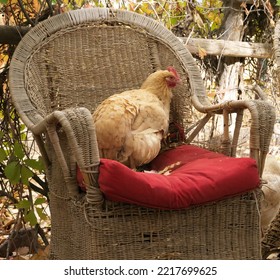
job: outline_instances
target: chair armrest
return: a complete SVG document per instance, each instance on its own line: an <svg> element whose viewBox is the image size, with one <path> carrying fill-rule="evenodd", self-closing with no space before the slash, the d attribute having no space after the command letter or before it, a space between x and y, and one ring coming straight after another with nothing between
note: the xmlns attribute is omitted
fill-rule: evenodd
<svg viewBox="0 0 280 280"><path fill-rule="evenodd" d="M200 111L207 114L205 118L201 120L204 124L208 120L211 115L216 114L224 114L224 138L225 142L229 142L229 134L227 130L228 124L227 118L229 113L237 113L237 122L238 129L240 129L244 110L247 109L250 111L251 115L250 140L249 147L250 145L250 157L254 158L258 165L260 176L262 175L263 170L267 153L268 153L271 139L274 127L276 116L275 110L274 106L267 101L258 99L259 100L233 100L227 101L223 103L207 106L199 108L199 112ZM239 137L239 132L235 132L234 139ZM237 139L235 140L237 143Z"/></svg>
<svg viewBox="0 0 280 280"><path fill-rule="evenodd" d="M79 193L79 190L77 186L76 172L77 164L82 172L84 181L87 188L87 200L94 204L103 201L103 197L97 185L98 167L100 161L95 129L90 111L85 108L71 108L61 111L55 111L49 115L40 123L33 127L33 133L36 135L46 132L49 139L52 145L63 174L68 190L70 197L77 197ZM62 129L66 136L73 158L67 162L65 155L61 146L58 131Z"/></svg>

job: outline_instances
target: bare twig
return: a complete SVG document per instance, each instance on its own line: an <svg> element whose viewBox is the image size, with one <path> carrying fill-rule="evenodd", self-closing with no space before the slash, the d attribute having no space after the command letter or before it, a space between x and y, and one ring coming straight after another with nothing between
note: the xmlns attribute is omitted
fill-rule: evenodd
<svg viewBox="0 0 280 280"><path fill-rule="evenodd" d="M35 26L35 23L34 22L30 17L26 10L22 1L23 0L18 0L19 5L21 9L21 10L23 13L26 19L31 26Z"/></svg>

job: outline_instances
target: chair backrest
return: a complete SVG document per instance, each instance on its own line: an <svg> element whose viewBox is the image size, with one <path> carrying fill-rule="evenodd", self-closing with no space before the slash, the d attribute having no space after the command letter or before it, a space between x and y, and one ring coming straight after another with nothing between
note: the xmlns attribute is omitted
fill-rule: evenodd
<svg viewBox="0 0 280 280"><path fill-rule="evenodd" d="M172 64L179 72L183 80L183 84L175 89L171 107L171 119L185 126L192 121L193 105L199 110L205 105L209 105L199 70L192 56L180 41L169 31L160 24L144 16L125 11L97 8L91 8L71 12L50 18L34 27L23 39L16 50L11 65L10 83L14 103L24 121L30 128L55 110L61 110L71 107L86 107L92 112L101 101L113 94L129 89L138 88L148 75L158 69L163 69Z"/></svg>

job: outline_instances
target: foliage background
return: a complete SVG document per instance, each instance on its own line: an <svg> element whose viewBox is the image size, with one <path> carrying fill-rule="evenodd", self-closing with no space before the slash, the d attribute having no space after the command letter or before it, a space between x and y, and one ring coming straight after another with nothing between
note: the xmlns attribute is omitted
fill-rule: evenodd
<svg viewBox="0 0 280 280"><path fill-rule="evenodd" d="M11 102L8 81L9 64L16 45L2 44L0 48L0 153L0 258L23 258L25 254L37 252L32 258L44 258L49 241L51 228L50 215L48 208L48 188L44 173L44 167L36 146L29 132L20 120ZM34 26L48 17L74 9L97 7L112 7L136 12L153 18L159 21L180 37L190 37L220 39L222 31L225 14L231 11L232 7L226 5L228 1L212 0L161 0L155 1L147 0L13 0L0 0L0 25ZM278 8L280 1L256 0L250 4L240 1L239 7L244 13L244 33L243 40L251 42L263 42L272 43L275 22L278 17ZM279 94L279 89L276 82L273 60L267 59L246 58L241 61L245 66L244 82L250 84L254 81L258 83L276 106L279 116L279 109L277 101ZM200 49L196 58L203 76L209 97L215 102L220 95L219 88L219 82L222 64L222 56L208 56L204 49ZM20 232L27 233L31 230L40 241L31 247L33 241L29 238L20 249L14 236Z"/></svg>

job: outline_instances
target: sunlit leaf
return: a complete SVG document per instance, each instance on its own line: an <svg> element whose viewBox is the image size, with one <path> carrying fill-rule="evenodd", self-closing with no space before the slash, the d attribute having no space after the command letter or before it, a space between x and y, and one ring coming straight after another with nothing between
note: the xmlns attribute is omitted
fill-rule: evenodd
<svg viewBox="0 0 280 280"><path fill-rule="evenodd" d="M78 7L82 7L85 1L83 0L75 0L76 4Z"/></svg>
<svg viewBox="0 0 280 280"><path fill-rule="evenodd" d="M149 3L143 3L141 6L141 11L147 15L151 15L153 13L153 9L151 7Z"/></svg>
<svg viewBox="0 0 280 280"><path fill-rule="evenodd" d="M211 25L211 26L210 30L213 31L217 29L218 29L219 25L217 25L214 21Z"/></svg>
<svg viewBox="0 0 280 280"><path fill-rule="evenodd" d="M170 22L171 26L173 26L177 24L178 22L178 18L176 17L170 17Z"/></svg>
<svg viewBox="0 0 280 280"><path fill-rule="evenodd" d="M21 124L20 127L20 131L22 131L26 129L26 126L23 124Z"/></svg>
<svg viewBox="0 0 280 280"><path fill-rule="evenodd" d="M215 22L219 27L222 23L223 16L219 15L217 15L215 19Z"/></svg>
<svg viewBox="0 0 280 280"><path fill-rule="evenodd" d="M21 136L20 134L21 137L21 140L25 141L27 139L27 135L26 126L24 124L20 125Z"/></svg>
<svg viewBox="0 0 280 280"><path fill-rule="evenodd" d="M22 141L26 141L27 139L27 134L26 133L22 133L20 137L20 138Z"/></svg>
<svg viewBox="0 0 280 280"><path fill-rule="evenodd" d="M214 21L214 20L216 17L216 12L215 14L212 10L211 12L209 12L208 16L207 16L209 20Z"/></svg>
<svg viewBox="0 0 280 280"><path fill-rule="evenodd" d="M12 184L16 184L20 182L21 172L21 167L19 163L14 161L12 162L11 162L5 167L4 172L4 173L8 180L9 179Z"/></svg>
<svg viewBox="0 0 280 280"><path fill-rule="evenodd" d="M186 8L187 4L187 1L180 1L179 4L181 8Z"/></svg>

